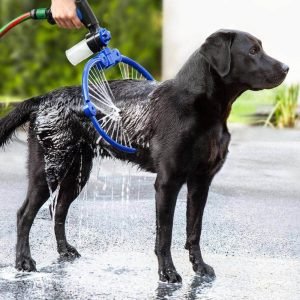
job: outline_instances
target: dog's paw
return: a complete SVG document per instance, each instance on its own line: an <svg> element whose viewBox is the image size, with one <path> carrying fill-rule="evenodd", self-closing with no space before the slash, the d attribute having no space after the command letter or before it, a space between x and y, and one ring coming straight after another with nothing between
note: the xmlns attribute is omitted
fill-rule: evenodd
<svg viewBox="0 0 300 300"><path fill-rule="evenodd" d="M163 282L172 283L180 283L182 282L182 278L181 277L174 268L166 268L164 269L159 271L159 280Z"/></svg>
<svg viewBox="0 0 300 300"><path fill-rule="evenodd" d="M68 259L72 259L79 258L81 256L79 252L77 251L75 247L74 247L69 244L67 244L67 246L62 249L59 249L58 251L61 257L61 258Z"/></svg>
<svg viewBox="0 0 300 300"><path fill-rule="evenodd" d="M206 265L203 261L202 263L194 263L193 265L193 269L196 273L197 275L202 276L206 276L211 278L212 279L216 277L215 273L213 268L207 264Z"/></svg>
<svg viewBox="0 0 300 300"><path fill-rule="evenodd" d="M25 271L30 272L37 271L36 268L36 262L30 257L26 256L22 256L16 260L16 264L15 267L18 271Z"/></svg>

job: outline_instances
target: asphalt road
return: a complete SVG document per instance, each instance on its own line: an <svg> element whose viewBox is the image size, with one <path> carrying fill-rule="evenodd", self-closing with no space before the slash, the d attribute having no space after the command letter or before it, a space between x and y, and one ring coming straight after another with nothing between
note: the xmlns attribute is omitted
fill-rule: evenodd
<svg viewBox="0 0 300 300"><path fill-rule="evenodd" d="M60 261L57 255L53 232L53 225L48 212L48 203L40 210L32 229L30 238L32 254L37 263L38 273L21 273L14 270L16 231L16 212L25 197L26 187L26 146L15 141L0 152L0 299L150 299L280 299L295 300L300 298L300 131L239 127L233 127L232 132L232 141L227 162L212 184L204 220L202 246L205 261L214 267L217 277L214 282L205 282L194 275L184 246L185 240L185 226L186 188L181 191L176 210L173 239L173 252L174 262L183 279L183 285L169 285L158 283L156 258L153 251L155 236L154 193L153 188L154 176L146 173L140 173L136 170L118 162L104 161L99 169L95 167L88 187L74 203L69 213L67 232L70 243L76 247L83 257L72 262Z"/></svg>

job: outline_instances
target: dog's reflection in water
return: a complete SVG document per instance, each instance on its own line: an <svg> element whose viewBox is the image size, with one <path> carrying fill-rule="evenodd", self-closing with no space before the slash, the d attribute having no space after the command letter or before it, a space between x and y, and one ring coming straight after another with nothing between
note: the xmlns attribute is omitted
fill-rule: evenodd
<svg viewBox="0 0 300 300"><path fill-rule="evenodd" d="M215 278L210 277L206 276L196 276L198 275L194 276L190 284L189 285L188 289L184 296L180 297L183 299L193 300L196 299L202 294L203 290L211 287ZM159 281L158 286L156 292L156 298L157 300L168 299L174 297L175 300L176 298L176 291L180 290L183 286L182 284L168 284L160 282Z"/></svg>

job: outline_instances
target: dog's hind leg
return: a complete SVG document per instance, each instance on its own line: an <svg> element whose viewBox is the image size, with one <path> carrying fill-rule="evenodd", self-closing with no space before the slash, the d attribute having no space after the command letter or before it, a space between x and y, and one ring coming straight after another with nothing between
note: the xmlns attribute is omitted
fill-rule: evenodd
<svg viewBox="0 0 300 300"><path fill-rule="evenodd" d="M42 205L46 202L49 197L49 191L46 179L42 150L36 139L31 137L29 141L29 184L26 198L23 204L17 214L17 234L16 257L16 268L21 271L35 271L36 269L35 261L31 257L29 241L29 233L35 217Z"/></svg>
<svg viewBox="0 0 300 300"><path fill-rule="evenodd" d="M55 209L55 213L53 214L54 220L54 227L57 244L57 249L60 256L68 258L73 258L81 256L76 249L71 245L67 242L65 228L65 223L68 211L71 204L77 197L82 189L85 185L88 180L92 166L93 152L88 146L80 148L82 149L76 153L72 164L68 172L62 182L60 187L58 200Z"/></svg>

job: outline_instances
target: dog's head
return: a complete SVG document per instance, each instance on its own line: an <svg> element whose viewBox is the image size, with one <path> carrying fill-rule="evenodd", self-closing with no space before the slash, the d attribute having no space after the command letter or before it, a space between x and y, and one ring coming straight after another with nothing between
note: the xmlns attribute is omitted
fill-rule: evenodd
<svg viewBox="0 0 300 300"><path fill-rule="evenodd" d="M234 30L219 30L208 37L200 49L200 53L204 56L205 59L222 78L226 83L240 84L251 90L257 90L273 88L282 83L288 73L289 67L275 59L267 55L263 49L261 41L248 33Z"/></svg>

